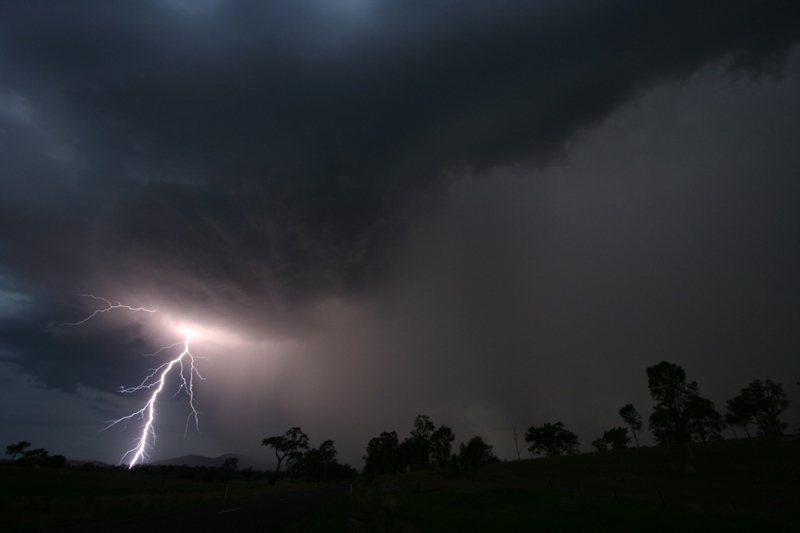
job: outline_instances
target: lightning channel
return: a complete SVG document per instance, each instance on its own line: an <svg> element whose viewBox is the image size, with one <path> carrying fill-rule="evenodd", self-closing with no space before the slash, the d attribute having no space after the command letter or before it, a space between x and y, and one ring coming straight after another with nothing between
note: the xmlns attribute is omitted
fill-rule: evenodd
<svg viewBox="0 0 800 533"><path fill-rule="evenodd" d="M156 313L156 310L147 309L142 307L136 308L123 304L119 302L113 303L106 298L95 296L91 294L79 294L78 296L91 298L97 300L105 302L107 307L96 310L90 315L79 322L71 323L63 323L58 326L78 326L87 322L100 314L107 313L116 309L125 309L131 312L139 312Z"/></svg>
<svg viewBox="0 0 800 533"><path fill-rule="evenodd" d="M156 435L154 427L157 401L164 388L170 372L175 368L180 382L174 397L183 391L189 396L190 413L187 418L185 432L188 431L189 422L193 420L195 427L199 432L199 415L194 393L194 378L204 379L195 365L195 357L190 350L190 344L191 335L187 335L184 341L161 349L156 353L182 345L182 350L177 356L151 371L145 378L140 385L128 388L121 387L118 392L123 393L133 393L144 390L150 390L149 398L141 409L111 422L107 425L105 429L121 424L125 427L129 421L137 418L144 421L140 434L134 447L126 452L120 462L128 461L129 468L148 459L147 451L155 446Z"/></svg>
<svg viewBox="0 0 800 533"><path fill-rule="evenodd" d="M155 425L159 396L164 390L170 375L175 373L178 378L178 386L172 396L174 398L182 392L189 397L189 414L186 420L184 435L188 432L189 425L193 420L195 428L199 431L199 414L194 390L195 378L204 379L196 365L196 358L191 352L190 343L193 333L187 330L184 340L158 349L148 356L156 356L163 353L173 353L179 347L179 353L161 365L152 369L139 385L131 387L119 387L118 392L128 394L144 391L149 393L147 400L141 409L115 420L109 421L104 430L119 425L124 428L133 420L142 420L141 432L134 442L135 446L123 454L119 464L127 462L129 468L133 468L136 464L142 464L148 460L148 450L154 449L156 438ZM62 326L79 326L103 313L118 309L122 309L136 313L140 312L153 313L158 311L141 307L137 308L119 303L113 303L108 299L88 294L82 294L81 296L104 302L107 306L97 310L79 322L59 324Z"/></svg>

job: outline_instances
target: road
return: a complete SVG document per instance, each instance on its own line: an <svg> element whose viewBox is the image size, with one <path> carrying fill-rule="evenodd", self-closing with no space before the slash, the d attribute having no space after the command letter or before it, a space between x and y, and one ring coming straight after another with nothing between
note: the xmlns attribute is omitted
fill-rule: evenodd
<svg viewBox="0 0 800 533"><path fill-rule="evenodd" d="M111 531L115 533L135 532L140 533L153 533L185 531L194 533L213 532L222 532L242 533L255 532L266 533L279 531L298 520L313 510L348 490L348 485L339 485L330 488L278 494L257 498L184 510L132 517L108 522L85 524L50 530L54 533L86 533L102 531Z"/></svg>

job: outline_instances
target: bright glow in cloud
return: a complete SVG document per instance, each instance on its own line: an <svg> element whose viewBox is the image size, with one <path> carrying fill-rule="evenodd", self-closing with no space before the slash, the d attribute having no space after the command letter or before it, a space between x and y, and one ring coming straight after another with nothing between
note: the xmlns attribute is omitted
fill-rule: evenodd
<svg viewBox="0 0 800 533"><path fill-rule="evenodd" d="M204 379L196 367L195 357L190 350L190 340L198 336L217 338L225 338L204 329L179 323L175 327L185 340L160 348L152 353L153 357L180 349L178 354L154 369L137 386L120 388L118 392L129 394L146 391L150 394L143 407L130 414L112 421L107 425L106 429L119 425L126 427L131 420L138 419L142 420L141 432L135 440L135 446L123 454L121 462L128 461L129 468L146 461L148 457L148 450L153 448L156 438L155 425L159 397L166 387L171 376L177 377L178 385L172 396L176 396L182 392L189 397L189 413L186 420L185 434L188 430L189 422L193 420L195 427L199 432L199 416L194 388L195 378ZM81 296L103 302L107 305L96 310L85 318L77 322L60 324L63 326L79 326L102 314L117 310L126 310L132 313L156 313L156 310L129 306L118 302L113 304L109 299L88 294L82 294Z"/></svg>

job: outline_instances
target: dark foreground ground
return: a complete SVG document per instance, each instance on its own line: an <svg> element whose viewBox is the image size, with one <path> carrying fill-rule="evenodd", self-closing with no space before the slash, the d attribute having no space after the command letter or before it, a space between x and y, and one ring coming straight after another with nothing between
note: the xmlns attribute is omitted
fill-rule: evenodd
<svg viewBox="0 0 800 533"><path fill-rule="evenodd" d="M55 533L85 533L101 531L149 533L188 531L195 533L229 531L238 533L279 531L297 521L310 512L348 490L347 484L319 489L311 489L295 492L276 494L224 504L215 504L202 507L131 517L110 521L97 522L54 529L42 530Z"/></svg>
<svg viewBox="0 0 800 533"><path fill-rule="evenodd" d="M450 531L467 532L590 532L707 533L800 532L800 438L794 435L776 437L743 439L687 446L647 448L500 463L483 466L476 476L421 472L379 477L355 491L352 498L337 498L289 528L289 533L372 531L414 533Z"/></svg>
<svg viewBox="0 0 800 533"><path fill-rule="evenodd" d="M800 436L743 439L676 447L643 448L484 465L477 474L450 472L414 472L381 477L351 489L349 484L319 487L287 481L272 487L266 479L234 476L226 480L187 479L178 471L95 471L0 468L0 532L42 531L71 532L103 531L151 533L165 531L277 531L287 527L289 532L357 532L524 531L661 532L736 533L800 531Z"/></svg>

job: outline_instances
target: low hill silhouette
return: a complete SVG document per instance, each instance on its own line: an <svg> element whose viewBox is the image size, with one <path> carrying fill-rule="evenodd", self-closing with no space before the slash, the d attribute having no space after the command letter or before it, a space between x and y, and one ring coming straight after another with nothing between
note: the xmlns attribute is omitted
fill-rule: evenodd
<svg viewBox="0 0 800 533"><path fill-rule="evenodd" d="M238 459L238 469L246 469L250 468L254 470L269 471L273 471L276 466L274 462L260 461L251 458L241 454L226 454L216 457L210 457L191 454L189 455L152 462L153 465L171 465L180 466L184 465L192 467L221 467L227 459L232 458Z"/></svg>

